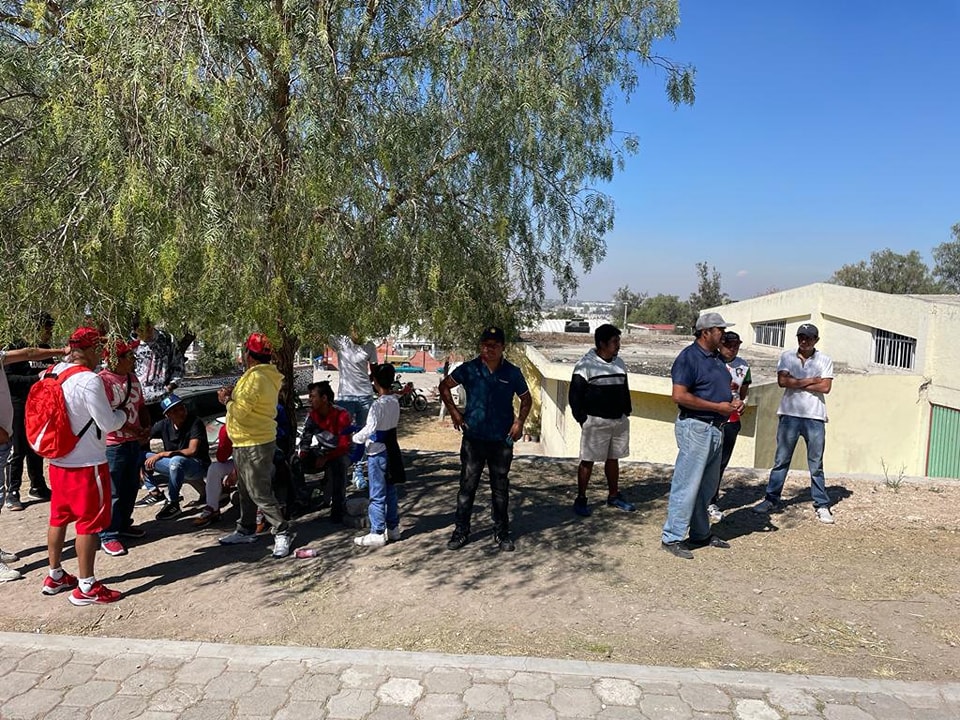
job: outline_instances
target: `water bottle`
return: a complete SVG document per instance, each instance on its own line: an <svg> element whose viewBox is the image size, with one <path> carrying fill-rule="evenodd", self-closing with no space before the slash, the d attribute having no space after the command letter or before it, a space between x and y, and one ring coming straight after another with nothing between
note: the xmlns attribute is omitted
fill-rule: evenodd
<svg viewBox="0 0 960 720"><path fill-rule="evenodd" d="M514 440L511 434L509 432L505 439L505 443L508 447L512 447L514 444Z"/></svg>
<svg viewBox="0 0 960 720"><path fill-rule="evenodd" d="M309 548L300 548L295 551L295 557L299 559L304 559L316 557L319 555L319 551L317 549Z"/></svg>

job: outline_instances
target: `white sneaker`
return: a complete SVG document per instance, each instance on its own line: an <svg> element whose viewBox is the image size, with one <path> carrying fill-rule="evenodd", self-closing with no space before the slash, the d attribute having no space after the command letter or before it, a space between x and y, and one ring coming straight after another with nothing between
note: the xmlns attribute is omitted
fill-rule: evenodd
<svg viewBox="0 0 960 720"><path fill-rule="evenodd" d="M752 512L760 514L768 514L777 507L777 504L767 499L766 499L751 508Z"/></svg>
<svg viewBox="0 0 960 720"><path fill-rule="evenodd" d="M218 542L223 545L245 544L257 542L258 537L254 534L246 534L235 531L227 535L219 538Z"/></svg>
<svg viewBox="0 0 960 720"><path fill-rule="evenodd" d="M10 568L4 563L0 562L0 582L14 581L23 578L22 574L18 571Z"/></svg>
<svg viewBox="0 0 960 720"><path fill-rule="evenodd" d="M386 539L389 541L398 541L401 537L401 530L399 526L395 528L388 528L386 532Z"/></svg>
<svg viewBox="0 0 960 720"><path fill-rule="evenodd" d="M364 547L380 547L384 546L386 542L386 538L384 533L374 533L372 532L366 535L354 538L354 542L357 546Z"/></svg>
<svg viewBox="0 0 960 720"><path fill-rule="evenodd" d="M724 517L723 513L716 504L710 504L707 509L710 520L713 523L717 523L721 521Z"/></svg>
<svg viewBox="0 0 960 720"><path fill-rule="evenodd" d="M288 533L279 533L274 537L273 556L275 558L282 558L286 557L290 554L292 542L295 537L295 533L286 532Z"/></svg>
<svg viewBox="0 0 960 720"><path fill-rule="evenodd" d="M830 508L826 506L815 508L817 518L821 523L828 524L834 524L835 520Z"/></svg>
<svg viewBox="0 0 960 720"><path fill-rule="evenodd" d="M19 561L19 556L14 553L8 552L0 549L0 563L11 563Z"/></svg>

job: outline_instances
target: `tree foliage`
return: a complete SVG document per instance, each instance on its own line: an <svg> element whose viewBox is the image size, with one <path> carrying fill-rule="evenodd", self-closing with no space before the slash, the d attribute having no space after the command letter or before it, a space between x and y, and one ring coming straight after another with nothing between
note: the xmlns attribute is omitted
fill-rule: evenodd
<svg viewBox="0 0 960 720"><path fill-rule="evenodd" d="M845 286L892 294L922 294L939 292L940 286L921 257L918 251L914 250L906 254L900 254L888 249L872 252L869 262L863 261L853 264L844 265L834 273L829 282Z"/></svg>
<svg viewBox="0 0 960 720"><path fill-rule="evenodd" d="M672 324L684 327L689 327L691 312L689 303L681 300L677 295L659 294L645 300L640 309L637 321L642 323L657 324Z"/></svg>
<svg viewBox="0 0 960 720"><path fill-rule="evenodd" d="M637 322L637 318L640 308L646 297L646 293L637 293L630 290L629 286L622 286L617 290L613 296L613 307L611 311L611 322L619 327L623 328L627 322Z"/></svg>
<svg viewBox="0 0 960 720"><path fill-rule="evenodd" d="M605 255L603 237L613 224L613 202L590 188L611 178L636 141L613 134L612 92L631 95L645 66L664 72L670 102L693 102L693 70L656 55L655 42L672 36L679 20L676 0L372 1L318 0L3 0L0 4L0 237L8 289L2 301L4 318L17 318L41 306L67 316L89 303L94 314L119 328L136 307L168 326L259 328L282 340L288 353L299 339L309 343L352 325L368 336L401 324L425 328L442 343L475 337L476 327L493 321L510 326L541 300L548 278L565 296L575 289L578 268L588 270Z"/></svg>
<svg viewBox="0 0 960 720"><path fill-rule="evenodd" d="M940 284L942 292L953 293L960 293L960 223L952 225L951 232L954 240L938 245L932 252L935 264L933 274Z"/></svg>
<svg viewBox="0 0 960 720"><path fill-rule="evenodd" d="M719 306L729 302L729 297L721 288L721 276L714 266L709 266L705 261L696 263L698 279L697 291L691 294L688 300L692 319L695 319L701 311L707 308Z"/></svg>

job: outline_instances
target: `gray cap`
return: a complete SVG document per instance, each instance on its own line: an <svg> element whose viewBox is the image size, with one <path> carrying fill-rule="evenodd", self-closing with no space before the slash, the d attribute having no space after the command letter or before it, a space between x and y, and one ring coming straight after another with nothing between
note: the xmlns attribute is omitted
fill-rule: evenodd
<svg viewBox="0 0 960 720"><path fill-rule="evenodd" d="M798 336L802 335L808 337L819 338L819 334L818 329L815 325L809 323L805 323L800 325L797 331Z"/></svg>
<svg viewBox="0 0 960 720"><path fill-rule="evenodd" d="M699 316L694 327L696 331L713 328L724 328L731 327L735 324L726 322L719 313L714 312L710 312Z"/></svg>

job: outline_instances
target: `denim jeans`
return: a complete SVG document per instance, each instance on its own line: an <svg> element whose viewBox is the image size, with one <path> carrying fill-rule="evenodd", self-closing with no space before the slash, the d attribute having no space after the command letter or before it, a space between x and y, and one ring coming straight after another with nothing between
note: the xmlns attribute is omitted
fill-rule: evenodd
<svg viewBox="0 0 960 720"><path fill-rule="evenodd" d="M386 483L387 459L387 452L368 456L369 496L368 514L371 533L383 533L386 528L394 529L399 526L398 496L396 485Z"/></svg>
<svg viewBox="0 0 960 720"><path fill-rule="evenodd" d="M354 425L361 429L365 424L373 401L373 396L362 396L351 395L340 397L336 402L350 413ZM361 462L354 463L353 476L354 484L359 488L365 487Z"/></svg>
<svg viewBox="0 0 960 720"><path fill-rule="evenodd" d="M811 477L811 494L815 507L829 507L831 502L826 490L822 459L825 446L825 423L821 420L783 415L779 417L777 435L777 446L773 468L770 473L766 491L766 499L775 503L779 502L790 465L799 438L803 437L806 443L808 467Z"/></svg>
<svg viewBox="0 0 960 720"><path fill-rule="evenodd" d="M495 529L499 533L509 533L508 503L509 499L509 472L513 455L513 447L502 441L487 441L463 437L460 454L461 464L460 486L457 498L456 527L465 534L469 535L472 509L484 465L488 466L492 498L492 517Z"/></svg>
<svg viewBox="0 0 960 720"><path fill-rule="evenodd" d="M106 454L111 480L111 524L99 534L102 542L118 539L120 532L133 524L132 515L139 488L140 446L139 441L133 440L117 445L107 445Z"/></svg>
<svg viewBox="0 0 960 720"><path fill-rule="evenodd" d="M690 418L675 421L675 436L679 450L671 482L667 515L662 534L662 541L666 543L681 542L686 536L689 529L690 540L699 541L710 537L710 526L707 507L719 481L722 438L721 430L708 423Z"/></svg>
<svg viewBox="0 0 960 720"><path fill-rule="evenodd" d="M200 462L192 458L180 456L175 456L170 458L161 458L155 464L151 474L166 477L168 481L168 498L171 503L180 503L180 491L185 481L196 483L198 487L202 487L202 482L205 478L205 469ZM147 458L151 457L155 453L148 453ZM156 483L151 483L154 487Z"/></svg>

